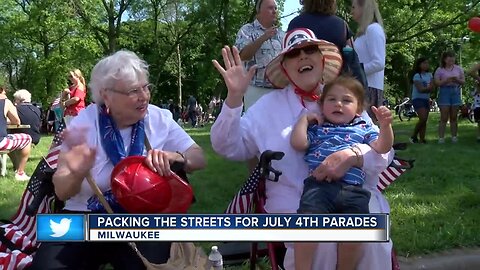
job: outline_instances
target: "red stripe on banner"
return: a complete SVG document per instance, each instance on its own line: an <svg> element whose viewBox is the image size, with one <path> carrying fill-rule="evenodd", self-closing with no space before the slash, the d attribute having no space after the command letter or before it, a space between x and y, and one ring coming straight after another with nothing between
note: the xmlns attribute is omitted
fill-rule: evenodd
<svg viewBox="0 0 480 270"><path fill-rule="evenodd" d="M11 149L12 141L8 139L7 138L6 144L4 148L5 149Z"/></svg>
<svg viewBox="0 0 480 270"><path fill-rule="evenodd" d="M387 184L381 179L379 179L379 183L377 185L377 189L381 191L383 191L387 186Z"/></svg>
<svg viewBox="0 0 480 270"><path fill-rule="evenodd" d="M6 150L6 145L8 141L7 138L3 138L1 142L0 143L0 150Z"/></svg>
<svg viewBox="0 0 480 270"><path fill-rule="evenodd" d="M35 216L27 218L29 219L29 220L25 227L25 229L22 229L23 233L30 239L31 239L32 235L33 234L36 227L36 220Z"/></svg>
<svg viewBox="0 0 480 270"><path fill-rule="evenodd" d="M228 206L225 212L228 214L234 214L233 209L234 203L236 199L236 196L235 196Z"/></svg>
<svg viewBox="0 0 480 270"><path fill-rule="evenodd" d="M23 229L23 225L24 227L26 217L28 217L25 212L28 205L33 201L34 197L32 193L28 191L26 191L24 195L25 195L21 202L18 213L15 219L12 219L12 223L17 225L20 229Z"/></svg>
<svg viewBox="0 0 480 270"><path fill-rule="evenodd" d="M377 186L378 191L382 191L385 189L407 170L405 169L397 169L396 167L390 166L382 172L379 176L379 180ZM403 166L408 165L407 163L398 161L399 160L394 160L393 163L398 166Z"/></svg>
<svg viewBox="0 0 480 270"><path fill-rule="evenodd" d="M394 179L396 178L396 175L392 173L391 169L388 169L384 171L384 173L385 179L389 182L393 181L391 180Z"/></svg>
<svg viewBox="0 0 480 270"><path fill-rule="evenodd" d="M238 206L239 204L239 213L245 213L244 205L245 201L243 200L245 200L245 196L241 196L239 199Z"/></svg>
<svg viewBox="0 0 480 270"><path fill-rule="evenodd" d="M20 206L17 210L17 211L11 219L12 221L12 223L16 224L22 220L23 218L24 217L19 214L23 211L20 211L24 208L21 206L25 206L26 205L25 202L29 200L28 199L31 193L27 190L23 193L20 203L21 208Z"/></svg>
<svg viewBox="0 0 480 270"><path fill-rule="evenodd" d="M235 198L230 207L230 212L231 214L235 214L239 213L237 211L237 206L238 206L237 202L238 198Z"/></svg>
<svg viewBox="0 0 480 270"><path fill-rule="evenodd" d="M32 245L36 246L37 242L36 233L36 222L35 222L32 227L32 229L30 232L26 233L27 237L32 241ZM49 200L44 199L40 205L38 211L38 213L49 213L50 211L49 204L50 206ZM53 200L53 198L50 198L50 200Z"/></svg>
<svg viewBox="0 0 480 270"><path fill-rule="evenodd" d="M51 149L48 154L46 158L45 158L48 164L52 169L56 169L57 167L58 156L60 153L60 146L58 146L56 147Z"/></svg>

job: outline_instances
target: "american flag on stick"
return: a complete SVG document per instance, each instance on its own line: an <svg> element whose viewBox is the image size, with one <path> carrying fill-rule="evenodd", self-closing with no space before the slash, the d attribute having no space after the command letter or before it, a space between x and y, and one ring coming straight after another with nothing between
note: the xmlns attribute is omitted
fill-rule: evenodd
<svg viewBox="0 0 480 270"><path fill-rule="evenodd" d="M261 169L259 164L256 167L245 183L243 185L238 193L234 197L230 203L225 211L226 214L244 214L253 212L254 195L258 188L261 174Z"/></svg>
<svg viewBox="0 0 480 270"><path fill-rule="evenodd" d="M5 230L6 237L18 248L24 251L33 251L37 248L36 227L36 213L50 213L55 197L53 191L52 177L57 167L58 156L63 139L61 133L65 127L65 123L62 122L52 142L47 156L40 161L31 177L23 194L21 200L20 205L16 213L12 218L10 224L1 225L1 228ZM0 243L0 269L22 269L30 265L33 257L27 252L13 251L4 243ZM40 200L37 204L38 209L30 208L35 199Z"/></svg>
<svg viewBox="0 0 480 270"><path fill-rule="evenodd" d="M243 185L238 193L234 197L225 211L226 214L243 214L252 213L254 208L254 199L253 199L259 185L260 180L260 166L257 166L247 180ZM379 181L377 185L378 190L382 191L392 183L407 170L413 167L413 161L395 158L389 167L382 172L379 176Z"/></svg>
<svg viewBox="0 0 480 270"><path fill-rule="evenodd" d="M379 176L379 180L377 184L377 189L382 192L385 189L391 184L400 176L404 173L409 169L413 168L413 160L404 160L399 158L395 158L387 169L384 170Z"/></svg>
<svg viewBox="0 0 480 270"><path fill-rule="evenodd" d="M61 97L59 96L60 97L56 97L52 103L50 109L53 109L60 106Z"/></svg>

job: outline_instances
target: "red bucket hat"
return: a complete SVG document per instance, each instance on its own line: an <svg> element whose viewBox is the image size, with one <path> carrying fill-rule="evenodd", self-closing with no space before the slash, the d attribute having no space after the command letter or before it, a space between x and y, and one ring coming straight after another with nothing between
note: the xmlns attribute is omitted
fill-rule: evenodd
<svg viewBox="0 0 480 270"><path fill-rule="evenodd" d="M111 186L112 192L121 206L130 213L186 213L192 202L193 196L193 191L190 185L175 174L168 176L161 176L149 169L144 163L145 157L141 156L131 156L122 160L114 167L111 177Z"/></svg>
<svg viewBox="0 0 480 270"><path fill-rule="evenodd" d="M331 81L337 77L341 70L343 61L340 51L336 45L328 41L317 39L313 31L307 28L295 28L286 33L282 44L283 48L282 52L269 63L266 68L266 78L277 88L283 89L285 87L289 84L289 80L281 66L284 56L284 54L294 49L301 48L315 44L318 46L324 58L325 64L323 74L323 81L325 84Z"/></svg>

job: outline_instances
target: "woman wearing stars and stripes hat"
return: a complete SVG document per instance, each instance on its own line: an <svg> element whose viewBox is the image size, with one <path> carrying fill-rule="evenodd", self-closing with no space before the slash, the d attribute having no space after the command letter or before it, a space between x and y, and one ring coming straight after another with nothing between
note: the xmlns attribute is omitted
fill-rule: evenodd
<svg viewBox="0 0 480 270"><path fill-rule="evenodd" d="M214 60L213 64L224 78L228 91L222 110L211 130L211 141L214 150L221 155L233 160L247 160L259 155L266 150L282 151L286 155L279 161L274 161L272 166L283 173L278 182L266 182L266 211L272 213L296 213L303 189L303 181L308 175L308 168L303 158L304 153L294 150L290 143L290 138L293 127L299 117L307 112L321 112L317 102L324 84L336 78L341 68L342 60L338 47L326 41L317 39L310 29L300 28L286 33L283 43L284 49L266 68L267 75L272 84L280 88L263 96L242 116L242 98L255 71L255 66L245 72L237 49L226 46L222 51L224 67ZM378 176L388 165L393 157L393 151L383 155L378 154L367 144L359 144L351 148L339 151L327 157L323 163L312 174L318 180L339 180L352 166L362 168L366 175L365 188L372 187L370 206L370 212L375 213L388 212L388 204L380 192L373 190L378 181ZM371 243L366 245L358 266L360 270L384 270L390 259L391 243ZM319 243L314 260L312 269L333 270L337 269L337 243ZM284 263L285 269L294 269L293 243L286 243L287 251Z"/></svg>

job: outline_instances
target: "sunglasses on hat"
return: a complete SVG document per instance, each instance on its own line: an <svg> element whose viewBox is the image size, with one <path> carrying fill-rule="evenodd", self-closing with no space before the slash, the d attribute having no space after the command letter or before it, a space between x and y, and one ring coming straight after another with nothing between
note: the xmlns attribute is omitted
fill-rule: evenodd
<svg viewBox="0 0 480 270"><path fill-rule="evenodd" d="M320 51L318 45L311 45L300 48L296 48L289 51L284 54L285 57L288 58L294 58L300 55L301 51L304 51L305 54L310 55Z"/></svg>

